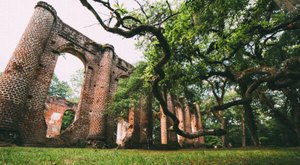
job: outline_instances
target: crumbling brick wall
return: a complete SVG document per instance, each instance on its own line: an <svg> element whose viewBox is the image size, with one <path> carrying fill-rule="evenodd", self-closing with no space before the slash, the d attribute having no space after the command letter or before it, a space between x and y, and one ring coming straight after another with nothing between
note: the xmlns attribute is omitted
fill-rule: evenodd
<svg viewBox="0 0 300 165"><path fill-rule="evenodd" d="M61 134L61 130L64 114L67 110L71 110L75 113L74 122L78 117L77 108L77 104L70 102L63 98L57 97L52 97L54 96L50 97L47 97L46 103L46 107L44 115L47 126L47 130L46 137L49 138L59 138L60 134Z"/></svg>
<svg viewBox="0 0 300 165"><path fill-rule="evenodd" d="M73 123L72 127L62 134L62 138L66 140L78 140L87 138L88 134L93 139L106 139L106 121L103 115L106 110L106 104L114 90L109 88L114 88L118 78L128 75L133 66L118 57L114 51L113 46L107 44L103 45L98 44L61 21L53 7L44 2L40 2L35 6L35 11L22 37L3 74L0 78L0 144L6 138L6 142L13 143L18 139L27 145L45 145L46 141L46 125L44 116L45 102L58 56L62 53L70 53L79 58L83 63L85 67L85 78L78 107L78 119Z"/></svg>

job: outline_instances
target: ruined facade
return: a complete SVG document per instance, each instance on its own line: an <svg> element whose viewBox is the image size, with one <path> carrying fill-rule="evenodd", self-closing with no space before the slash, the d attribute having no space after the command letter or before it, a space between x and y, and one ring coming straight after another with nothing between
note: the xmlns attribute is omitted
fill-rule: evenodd
<svg viewBox="0 0 300 165"><path fill-rule="evenodd" d="M85 66L84 84L83 84L77 112L77 117L72 126L63 132L62 137L63 140L76 143L76 141L88 139L91 140L105 140L107 135L106 126L106 104L115 90L118 78L127 76L133 67L128 63L118 57L114 51L113 46L107 44L103 45L98 44L66 24L61 21L53 7L44 2L40 2L36 5L34 13L0 80L0 143L13 143L20 142L26 145L44 145L47 143L46 134L46 125L44 116L45 102L47 94L58 56L62 53L70 53L79 58Z"/></svg>
<svg viewBox="0 0 300 165"><path fill-rule="evenodd" d="M52 96L48 96L45 103L46 108L44 112L45 121L47 126L47 130L46 135L47 138L59 138L62 131L63 118L65 114L65 112L70 111L72 111L74 115L73 123L78 117L78 105L75 103L70 102L63 98Z"/></svg>
<svg viewBox="0 0 300 165"><path fill-rule="evenodd" d="M171 119L164 114L161 105L160 110L156 115L148 114L153 112L151 106L146 104L142 96L141 98L140 105L138 110L133 107L129 109L128 114L128 118L121 117L118 119L117 136L116 142L120 148L133 148L158 147L162 149L190 148L196 148L204 146L204 137L202 136L198 138L192 139L185 138L179 135L177 135L173 129L173 122L171 122ZM171 112L175 113L179 121L179 128L184 131L194 133L198 131L203 129L202 124L200 106L195 102L191 108L185 97L179 99L178 97L172 98L169 92L166 96L167 100L168 107ZM160 144L153 144L153 134L152 129L153 120L160 120ZM146 116L144 112L149 112Z"/></svg>

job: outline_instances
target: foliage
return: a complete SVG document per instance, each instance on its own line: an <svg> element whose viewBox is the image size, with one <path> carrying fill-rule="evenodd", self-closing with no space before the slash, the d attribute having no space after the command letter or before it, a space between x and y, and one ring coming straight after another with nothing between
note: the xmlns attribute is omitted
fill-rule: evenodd
<svg viewBox="0 0 300 165"><path fill-rule="evenodd" d="M223 119L229 122L227 130L230 135L238 132L231 132L231 126L233 129L235 123L240 123L238 114L231 107L235 105L242 105L248 108L243 110L250 113L246 114L246 120L248 135L254 136L258 136L256 125L260 122L260 115L266 111L272 112L266 115L272 118L278 118L284 126L292 126L294 132L299 132L299 126L295 122L299 121L300 116L288 110L287 105L299 113L299 101L294 101L294 109L292 104L288 104L291 100L286 99L281 105L275 104L279 108L270 107L266 108L266 104L270 105L276 103L275 99L278 94L275 90L281 90L286 91L286 96L289 90L281 88L295 88L288 85L279 87L273 86L275 80L270 77L283 73L288 73L289 71L282 67L287 61L299 58L299 28L294 25L299 19L299 13L287 13L277 8L274 2L266 0L249 1L247 0L240 1L234 0L223 1L219 0L214 1L202 0L189 0L178 9L179 14L164 23L164 35L168 41L173 53L171 58L165 67L166 76L163 82L171 91L177 95L184 95L192 102L197 101L204 105L207 111L212 110L222 110L226 109ZM149 73L153 73L153 65L161 58L158 55L162 53L160 46L156 41L151 40L146 36L140 40L139 46L143 48L147 57ZM215 128L219 119L214 115L208 115L209 122L206 126ZM268 97L268 103L264 102L262 98L264 94L273 97ZM250 98L252 103L240 102L234 102L238 100L244 101ZM222 79L228 82L222 91L223 86ZM223 109L219 108L225 105L229 105L229 102L233 104ZM235 93L234 97L230 96L233 90ZM295 69L293 70L299 74L299 70ZM299 98L299 93L297 97L294 93L294 97ZM260 126L258 132L262 131ZM293 63L298 63L296 59ZM293 117L298 119L293 121ZM296 78L293 82L297 82Z"/></svg>
<svg viewBox="0 0 300 165"><path fill-rule="evenodd" d="M59 80L57 76L54 73L49 89L48 94L49 96L53 96L65 98L69 101L76 103L78 103L80 98L79 99L81 90L80 92L84 79L84 73L83 69L80 69L76 71L75 74L71 75L70 83L71 85L67 82Z"/></svg>
<svg viewBox="0 0 300 165"><path fill-rule="evenodd" d="M68 83L64 81L60 81L56 75L54 74L52 78L52 80L49 88L48 93L49 96L53 96L65 98L69 98L71 94L71 88Z"/></svg>
<svg viewBox="0 0 300 165"><path fill-rule="evenodd" d="M83 84L84 78L84 71L83 69L79 69L74 73L76 74L71 75L70 81L72 90L72 94L71 99L72 97L73 102L79 102L80 92L82 91L80 91Z"/></svg>
<svg viewBox="0 0 300 165"><path fill-rule="evenodd" d="M254 145L259 145L259 132L262 127L258 127L263 115L277 120L292 132L300 139L300 110L299 79L300 73L297 67L300 63L299 30L300 11L287 13L276 6L275 2L268 0L230 0L226 1L220 0L187 0L178 5L172 3L159 1L150 5L148 1L136 1L140 6L140 10L129 11L123 8L120 12L112 8L109 2L96 1L112 12L111 18L117 19L115 26L107 25L90 4L85 0L80 2L93 13L103 28L110 32L122 35L127 38L138 36L138 46L143 49L147 60L147 66L144 73L145 80L152 82L152 91L162 106L165 114L174 120L174 130L185 137L189 134L177 129L178 121L175 116L167 111L166 104L161 95L162 86L177 96L185 96L191 103L196 101L205 105L207 113L207 119L211 121L209 126L218 127L219 125L226 126L228 130L236 130L236 125L240 124L240 111L244 112L247 133ZM282 104L276 103L281 94L284 99ZM242 106L239 111L235 106ZM225 109L226 113L218 112Z"/></svg>
<svg viewBox="0 0 300 165"><path fill-rule="evenodd" d="M66 110L64 113L62 121L61 131L65 130L67 127L73 123L75 116L75 112L72 110Z"/></svg>
<svg viewBox="0 0 300 165"><path fill-rule="evenodd" d="M299 156L300 152L299 148L268 149L247 149L239 150L241 149L221 150L188 150L166 151L142 150L124 150L94 149L88 148L84 149L60 148L40 148L18 147L1 147L0 152L0 161L4 164L91 164L91 162L94 164L165 164L238 164L284 164L294 165L299 164L300 159Z"/></svg>
<svg viewBox="0 0 300 165"><path fill-rule="evenodd" d="M141 97L148 91L149 91L149 86L144 85L147 83L144 80L144 70L146 66L146 62L139 62L131 74L129 78L120 79L118 83L118 88L116 93L114 96L110 105L109 112L110 114L114 114L117 116L126 116L131 105L132 106L137 107Z"/></svg>

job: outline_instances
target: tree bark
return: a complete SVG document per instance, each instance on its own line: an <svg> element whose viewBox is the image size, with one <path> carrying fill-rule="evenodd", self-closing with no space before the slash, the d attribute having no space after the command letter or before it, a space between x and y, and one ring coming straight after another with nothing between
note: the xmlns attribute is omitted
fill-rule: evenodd
<svg viewBox="0 0 300 165"><path fill-rule="evenodd" d="M243 105L245 117L246 128L248 129L250 136L254 146L259 146L260 144L258 136L256 123L254 119L253 109L252 108L250 104L248 103Z"/></svg>
<svg viewBox="0 0 300 165"><path fill-rule="evenodd" d="M241 123L242 137L242 147L246 147L246 138L245 123L244 112L242 111L241 119Z"/></svg>
<svg viewBox="0 0 300 165"><path fill-rule="evenodd" d="M289 101L290 101L291 110L291 114L292 118L290 123L292 123L292 127L294 131L296 134L298 141L298 146L300 146L300 98L299 94L298 94L296 89L292 89L288 90L284 90L284 93Z"/></svg>
<svg viewBox="0 0 300 165"><path fill-rule="evenodd" d="M256 122L255 122L253 110L251 106L251 102L247 102L243 104L244 114L245 120L245 124L250 136L254 146L259 146L260 144L258 135ZM247 86L245 84L241 83L240 83L241 93L242 99L245 99L246 97Z"/></svg>

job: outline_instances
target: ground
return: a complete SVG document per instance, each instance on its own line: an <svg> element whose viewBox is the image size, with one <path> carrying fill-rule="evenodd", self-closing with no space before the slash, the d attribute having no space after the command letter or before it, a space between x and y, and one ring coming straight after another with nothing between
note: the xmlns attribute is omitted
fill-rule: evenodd
<svg viewBox="0 0 300 165"><path fill-rule="evenodd" d="M231 149L227 150L219 149L218 150L212 149L210 150L206 149L184 150L165 151L161 150L123 150L109 149L69 148L42 148L20 147L0 147L0 164L76 164L103 164L108 165L113 164L117 165L122 164L194 164L249 164L271 164L278 165L282 164L289 165L298 165L300 161L300 148L259 148Z"/></svg>

